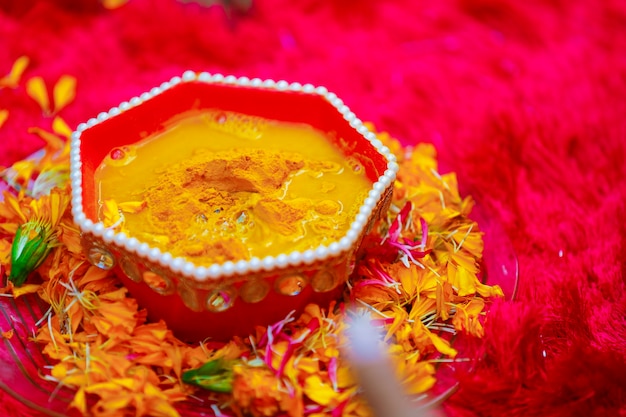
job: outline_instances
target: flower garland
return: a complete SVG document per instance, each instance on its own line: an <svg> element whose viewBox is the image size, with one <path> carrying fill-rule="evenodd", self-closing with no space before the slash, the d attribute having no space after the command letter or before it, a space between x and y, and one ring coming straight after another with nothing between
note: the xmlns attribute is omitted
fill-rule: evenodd
<svg viewBox="0 0 626 417"><path fill-rule="evenodd" d="M461 331L477 338L483 335L481 321L490 298L503 296L500 287L484 285L478 278L483 247L482 234L470 218L473 200L459 195L455 174L438 174L434 147L424 144L406 149L384 132L377 135L396 154L400 168L388 217L380 221L364 242L365 252L348 284L347 298L329 306L309 305L301 314L293 314L244 338L235 337L228 343L203 342L192 346L178 340L163 322L148 322L147 315L112 274L90 265L82 252L79 233L68 210L69 129L57 113L74 99L74 78L65 75L53 89L53 99L49 99L42 81L33 76L26 84L25 92L41 105L43 113L54 116L51 132L41 128L30 129L46 143L41 157L18 162L3 171L3 178L9 186L0 203L0 262L8 279L0 294L16 298L34 292L51 307L39 322L35 338L54 365L42 370L43 378L76 389L71 408L92 416L179 416L182 405L213 412L216 416L367 416L371 414L342 352L350 311L361 308L370 312L374 324L384 330L388 350L396 366L396 375L411 395L427 392L437 380L432 353L454 358L458 352L443 335ZM0 88L17 88L28 59L20 58L9 75L0 80ZM10 115L8 110L0 110L0 125Z"/></svg>

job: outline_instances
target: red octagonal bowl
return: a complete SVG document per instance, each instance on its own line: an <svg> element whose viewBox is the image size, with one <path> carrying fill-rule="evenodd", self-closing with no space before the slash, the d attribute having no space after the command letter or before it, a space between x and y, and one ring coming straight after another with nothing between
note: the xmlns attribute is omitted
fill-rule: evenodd
<svg viewBox="0 0 626 417"><path fill-rule="evenodd" d="M265 326L283 318L292 311L301 311L309 302L324 305L341 296L347 279L353 270L362 239L388 207L398 166L393 155L338 97L325 88L282 81L262 80L189 71L79 125L71 137L72 214L82 233L83 248L90 263L104 269L113 269L152 320L162 319L179 338L189 341L204 339L226 340L235 335L245 335L259 325ZM330 244L262 258L255 257L215 264L202 265L172 254L126 234L107 227L97 219L98 199L94 178L95 171L112 149L134 144L147 134L159 134L169 120L189 110L217 109L292 123L304 123L329 134L334 146L348 158L355 158L363 168L371 187L343 236ZM148 275L159 278L159 285L154 285Z"/></svg>

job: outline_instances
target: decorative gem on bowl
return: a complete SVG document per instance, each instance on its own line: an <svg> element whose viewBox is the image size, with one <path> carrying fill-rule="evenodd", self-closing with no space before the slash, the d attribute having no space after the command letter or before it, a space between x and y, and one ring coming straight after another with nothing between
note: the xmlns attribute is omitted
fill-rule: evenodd
<svg viewBox="0 0 626 417"><path fill-rule="evenodd" d="M71 143L72 213L82 232L84 249L90 263L104 269L114 268L128 289L153 319L163 319L180 338L191 340L206 338L224 339L251 331L257 325L267 325L312 302L326 304L339 295L352 269L363 237L388 206L398 166L393 155L334 94L322 87L189 71L78 126Z"/></svg>

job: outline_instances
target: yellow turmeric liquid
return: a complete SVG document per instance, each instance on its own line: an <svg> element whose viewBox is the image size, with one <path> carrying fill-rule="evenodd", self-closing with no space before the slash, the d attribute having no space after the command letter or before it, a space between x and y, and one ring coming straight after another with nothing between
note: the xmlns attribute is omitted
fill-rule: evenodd
<svg viewBox="0 0 626 417"><path fill-rule="evenodd" d="M371 186L361 165L347 157L330 142L324 133L304 124L294 124L218 110L190 113L171 121L161 133L143 138L134 145L112 150L97 169L94 178L99 198L99 218L108 227L112 227L151 245L199 264L239 260L310 249L338 240L345 234Z"/></svg>

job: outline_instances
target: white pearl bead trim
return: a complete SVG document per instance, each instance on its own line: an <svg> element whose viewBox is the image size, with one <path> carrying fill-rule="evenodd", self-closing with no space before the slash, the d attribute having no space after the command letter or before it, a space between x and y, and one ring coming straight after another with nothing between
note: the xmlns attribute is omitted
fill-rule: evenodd
<svg viewBox="0 0 626 417"><path fill-rule="evenodd" d="M310 84L290 83L284 80L278 81L244 77L227 76L202 72L185 71L180 77L174 77L169 81L125 102L78 125L75 132L71 134L70 177L72 189L72 212L74 220L83 232L91 233L132 253L200 282L236 274L242 275L252 272L265 271L321 261L349 250L360 237L370 218L388 187L394 183L399 167L393 154L363 123L336 94L329 92L327 88ZM115 233L111 230L107 230L102 223L95 224L83 213L81 164L80 157L81 134L86 130L145 102L178 84L186 82L221 83L225 84L284 91L291 91L322 96L342 115L344 119L388 161L386 170L373 185L344 237L337 242L311 250L281 254L275 257L269 256L262 259L254 258L248 261L228 262L206 266L197 266L182 258L174 258L171 254L152 247L122 233Z"/></svg>

